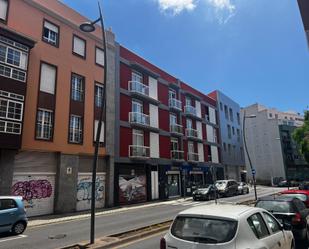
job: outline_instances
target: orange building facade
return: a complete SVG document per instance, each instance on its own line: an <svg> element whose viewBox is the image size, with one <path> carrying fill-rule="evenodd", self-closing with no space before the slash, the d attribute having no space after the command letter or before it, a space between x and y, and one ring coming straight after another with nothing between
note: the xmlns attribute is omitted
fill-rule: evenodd
<svg viewBox="0 0 309 249"><path fill-rule="evenodd" d="M79 30L79 25L88 20L73 10L56 0L25 0L21 1L1 0L0 33L0 51L3 58L0 62L0 92L1 108L8 111L0 117L0 135L1 141L16 141L12 146L0 141L0 194L11 194L24 196L29 216L85 210L90 208L91 171L95 132L97 126L103 99L103 91L107 91L107 99L114 94L109 94L113 87L107 88L103 85L103 78L105 70L104 57L105 55L113 68L114 62L115 39L112 31L106 31L108 44L106 53L103 49L101 37L101 30L98 26L94 33L84 33ZM113 161L112 151L107 151L106 147L109 142L114 140L112 131L105 135L105 130L113 127L111 117L110 122L103 122L103 129L100 139L100 144L97 182L96 186L97 196L97 208L114 204L108 187L113 179ZM14 111L19 113L19 120L12 121L9 117L12 103L16 104ZM113 115L113 101L106 100L109 115ZM14 79L14 71L20 71L24 81ZM108 83L113 84L115 73L110 73L107 77ZM9 126L20 127L19 132L10 133ZM14 99L14 95L21 99ZM15 102L21 103L18 107ZM108 116L103 118L108 121ZM21 19L21 13L25 13ZM19 48L25 46L24 50Z"/></svg>

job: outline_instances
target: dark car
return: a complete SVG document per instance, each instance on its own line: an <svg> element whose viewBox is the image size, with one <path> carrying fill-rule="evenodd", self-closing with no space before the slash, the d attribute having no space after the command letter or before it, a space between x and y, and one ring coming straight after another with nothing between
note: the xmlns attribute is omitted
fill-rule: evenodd
<svg viewBox="0 0 309 249"><path fill-rule="evenodd" d="M243 182L239 182L238 185L238 194L248 194L249 192L249 187L247 183Z"/></svg>
<svg viewBox="0 0 309 249"><path fill-rule="evenodd" d="M261 208L263 208L272 213L279 221L285 225L291 226L291 229L296 240L302 241L303 242L308 243L309 239L309 230L308 232L309 225L308 221L309 215L309 211L304 204L304 203L297 198L282 195L280 196L272 196L261 198L258 200L255 206Z"/></svg>
<svg viewBox="0 0 309 249"><path fill-rule="evenodd" d="M216 193L216 189L214 185L210 184L210 185L199 186L193 193L193 199L194 201L199 200L210 200L215 198Z"/></svg>
<svg viewBox="0 0 309 249"><path fill-rule="evenodd" d="M287 180L283 180L278 183L278 187L289 187L289 182Z"/></svg>
<svg viewBox="0 0 309 249"><path fill-rule="evenodd" d="M238 185L236 181L234 180L219 180L217 181L216 181L215 185L217 189L219 196L232 196L237 195L238 191Z"/></svg>
<svg viewBox="0 0 309 249"><path fill-rule="evenodd" d="M309 182L307 181L303 182L301 182L299 186L299 190L309 190Z"/></svg>

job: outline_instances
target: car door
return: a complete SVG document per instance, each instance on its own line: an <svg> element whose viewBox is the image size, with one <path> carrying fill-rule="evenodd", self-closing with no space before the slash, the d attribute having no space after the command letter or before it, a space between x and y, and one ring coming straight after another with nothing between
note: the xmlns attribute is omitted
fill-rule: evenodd
<svg viewBox="0 0 309 249"><path fill-rule="evenodd" d="M6 232L10 230L12 225L14 224L17 218L18 212L18 210L16 202L12 199L0 199L0 232Z"/></svg>
<svg viewBox="0 0 309 249"><path fill-rule="evenodd" d="M269 214L265 212L263 212L263 216L268 227L271 233L271 235L274 241L275 242L277 243L277 247L275 248L286 249L290 249L290 243L289 239L282 229L281 230L281 226L279 223L274 217Z"/></svg>

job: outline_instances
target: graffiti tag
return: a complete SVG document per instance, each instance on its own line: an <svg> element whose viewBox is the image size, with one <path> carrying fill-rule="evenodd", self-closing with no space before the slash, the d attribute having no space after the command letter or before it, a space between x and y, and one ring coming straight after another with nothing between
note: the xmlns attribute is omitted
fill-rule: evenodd
<svg viewBox="0 0 309 249"><path fill-rule="evenodd" d="M91 200L91 196L92 182L87 179L83 179L78 183L77 190L77 201L87 201L89 204ZM103 200L104 196L104 189L103 182L98 178L96 179L95 190L95 200L98 201Z"/></svg>
<svg viewBox="0 0 309 249"><path fill-rule="evenodd" d="M22 196L24 200L28 201L28 202L34 199L41 199L50 197L52 193L52 187L51 183L47 180L32 180L28 181L23 181L17 182L13 185L12 190L12 195L18 196Z"/></svg>

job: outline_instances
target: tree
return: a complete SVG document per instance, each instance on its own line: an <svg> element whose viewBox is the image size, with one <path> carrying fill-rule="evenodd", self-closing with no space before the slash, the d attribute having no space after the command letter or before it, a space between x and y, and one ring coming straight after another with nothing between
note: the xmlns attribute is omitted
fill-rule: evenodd
<svg viewBox="0 0 309 249"><path fill-rule="evenodd" d="M295 142L299 145L301 154L304 156L305 160L309 163L309 111L305 111L305 118L303 126L300 127L294 130L292 136Z"/></svg>

